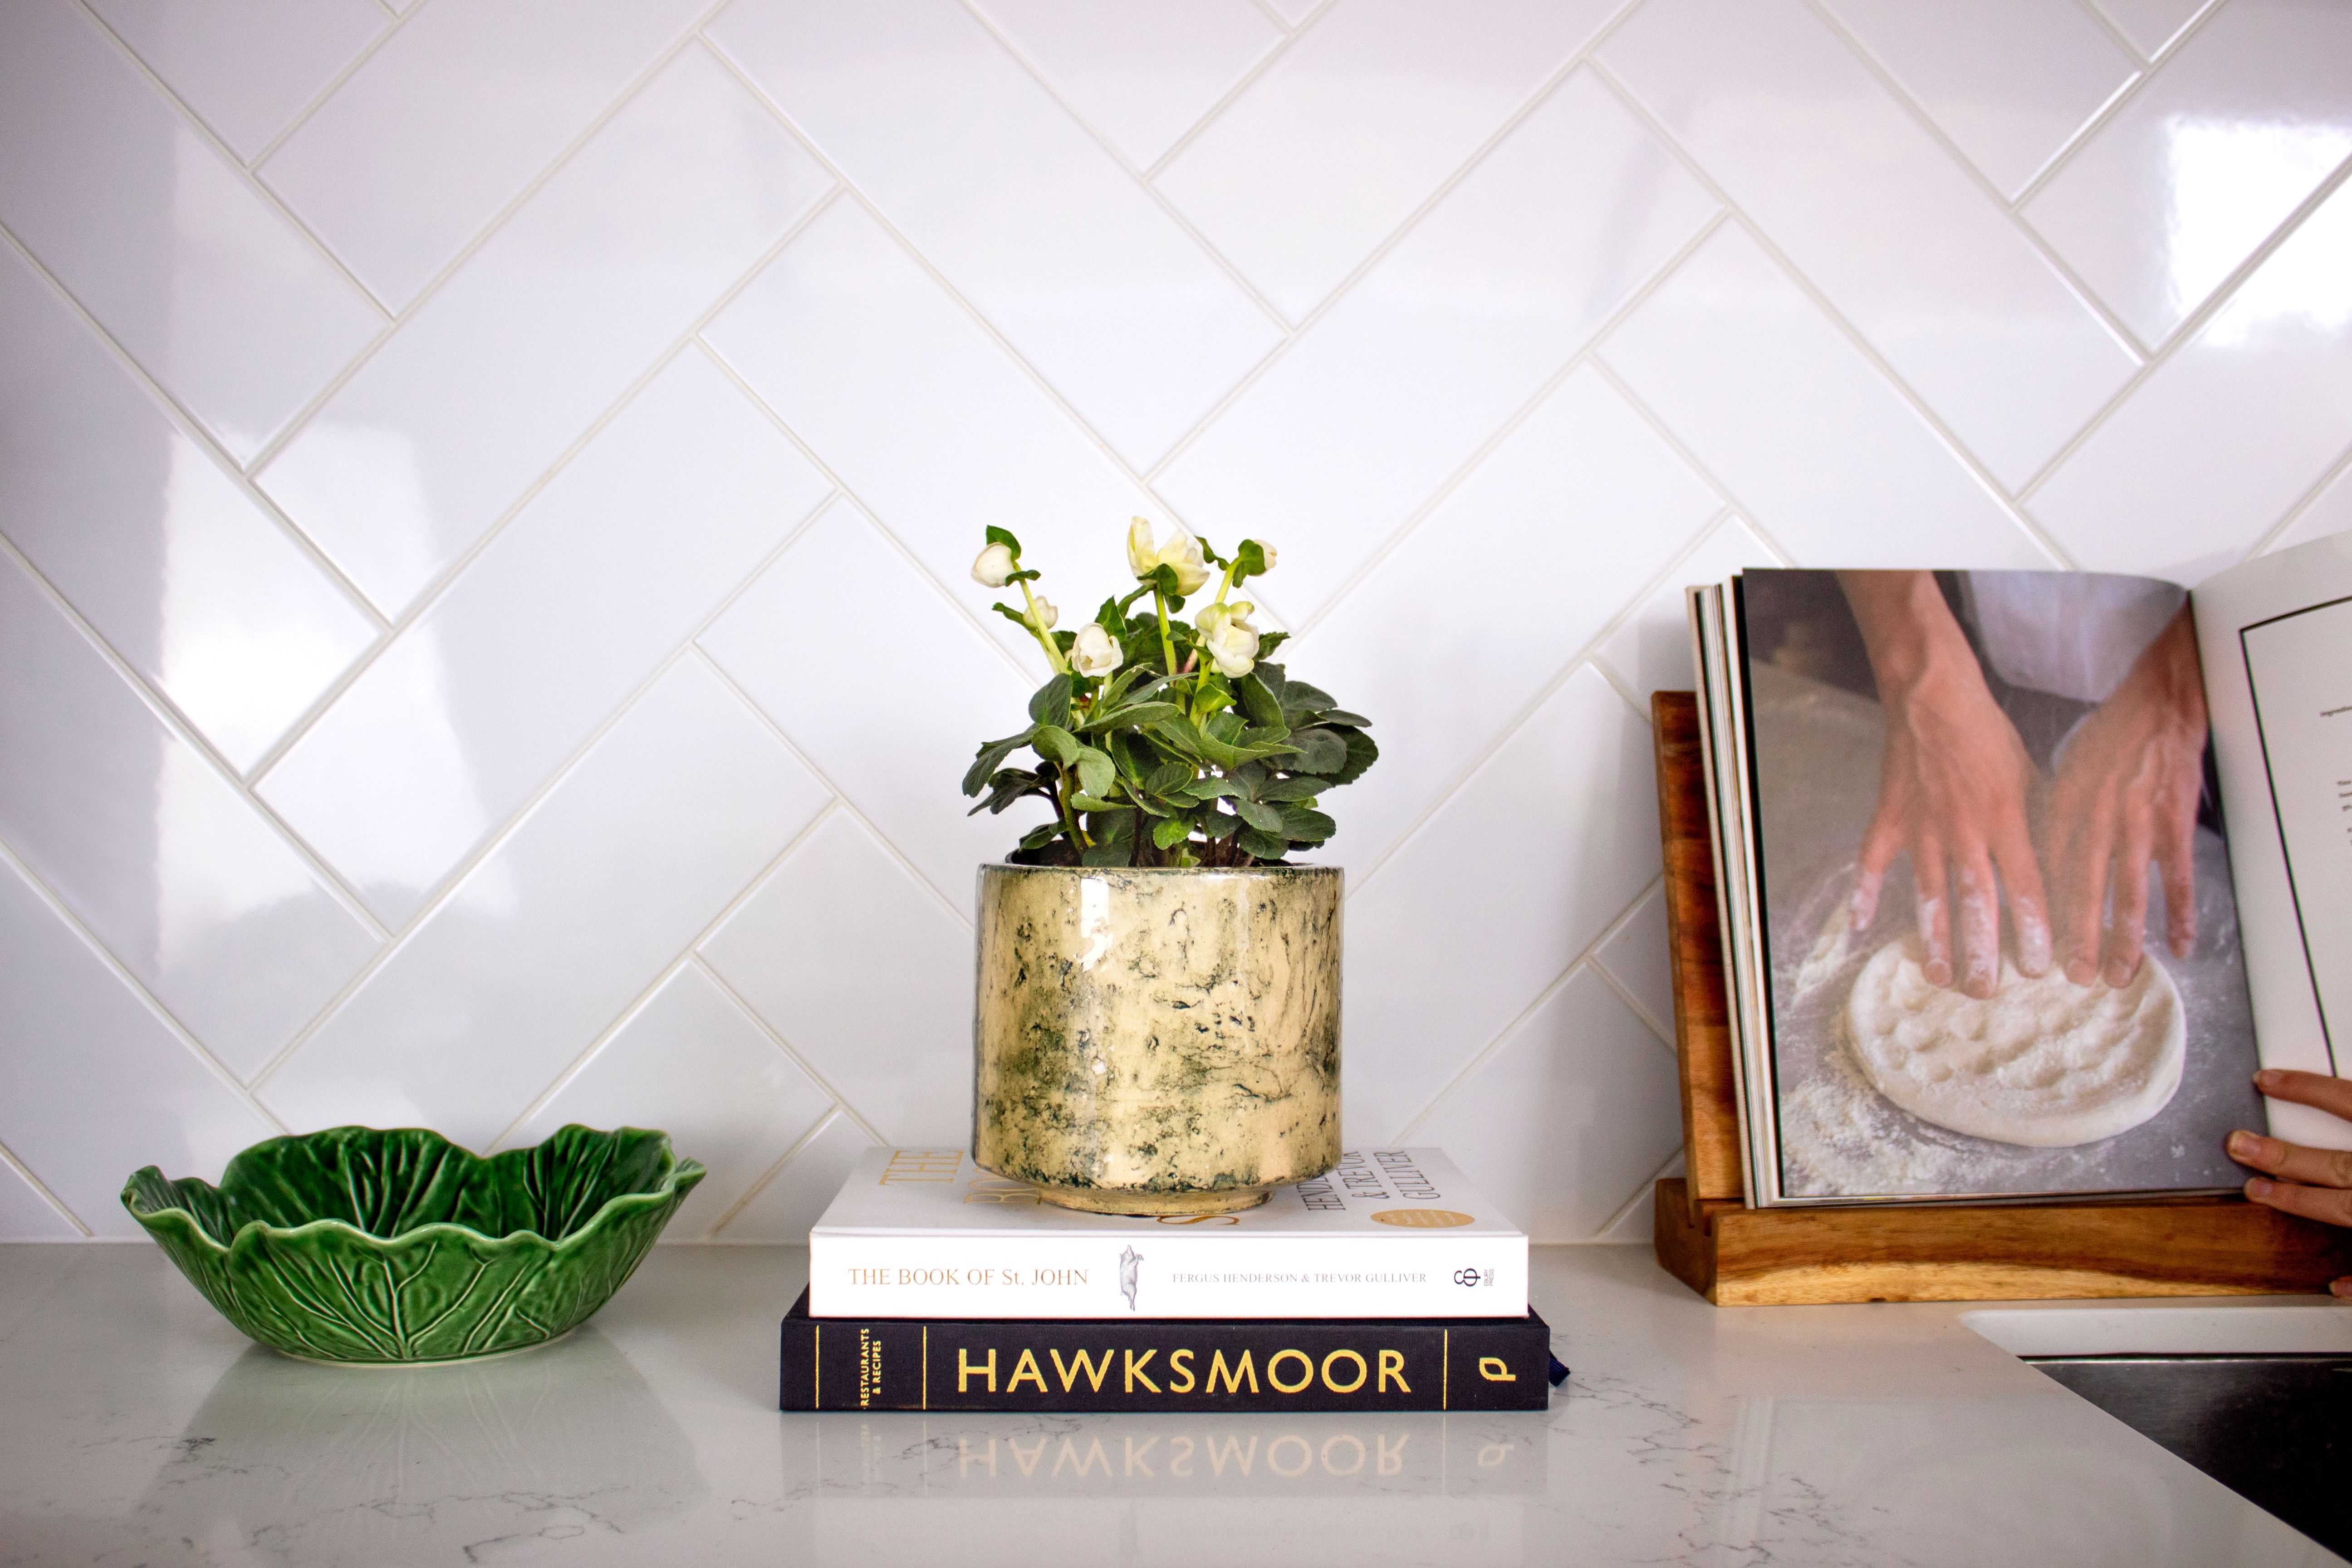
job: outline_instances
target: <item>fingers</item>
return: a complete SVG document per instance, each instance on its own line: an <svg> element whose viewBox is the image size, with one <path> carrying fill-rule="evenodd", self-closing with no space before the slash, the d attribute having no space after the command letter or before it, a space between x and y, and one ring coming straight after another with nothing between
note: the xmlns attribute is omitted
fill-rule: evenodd
<svg viewBox="0 0 2352 1568"><path fill-rule="evenodd" d="M2231 1133L2226 1148L2231 1159L2284 1181L2321 1187L2352 1188L2352 1152L2313 1149L2242 1131Z"/></svg>
<svg viewBox="0 0 2352 1568"><path fill-rule="evenodd" d="M2113 866L2112 905L2103 963L2103 976L2109 986L2119 988L2128 984L2138 970L2143 950L2147 908L2150 861L2153 854L2151 816L2145 805L2135 805L2122 813L2122 834Z"/></svg>
<svg viewBox="0 0 2352 1568"><path fill-rule="evenodd" d="M2305 1186L2273 1181L2259 1176L2249 1179L2244 1188L2246 1198L2284 1212L2336 1226L2352 1226L2352 1191Z"/></svg>
<svg viewBox="0 0 2352 1568"><path fill-rule="evenodd" d="M2108 866L2111 859L2113 809L2111 803L2102 798L2093 803L2084 820L2081 821L2059 848L2060 887L2055 938L2068 978L2075 984L2088 986L2097 980L2101 918L2104 912Z"/></svg>
<svg viewBox="0 0 2352 1568"><path fill-rule="evenodd" d="M2194 814L2183 818L2178 816L2164 825L2157 851L2166 905L2168 942L2174 958L2186 959L2194 948L2197 931L2193 857Z"/></svg>
<svg viewBox="0 0 2352 1568"><path fill-rule="evenodd" d="M1917 897L1917 924L1925 955L1922 973L1931 984L1948 987L1953 979L1946 864L1940 844L1931 839L1919 843L1913 855L1915 882Z"/></svg>
<svg viewBox="0 0 2352 1568"><path fill-rule="evenodd" d="M2046 894L2038 861L2021 821L2006 843L1995 851L2006 891L2016 941L2018 970L2035 978L2047 972L2053 958L2053 938Z"/></svg>
<svg viewBox="0 0 2352 1568"><path fill-rule="evenodd" d="M1990 862L1980 851L1958 865L1954 878L1958 902L1959 967L1962 990L1979 1000L1991 997L1997 989L2000 952L1999 944L2000 906Z"/></svg>
<svg viewBox="0 0 2352 1568"><path fill-rule="evenodd" d="M1851 929L1858 932L1865 929L1874 917L1885 876L1902 847L1901 831L1890 814L1882 809L1866 833L1860 852L1856 882L1850 901Z"/></svg>
<svg viewBox="0 0 2352 1568"><path fill-rule="evenodd" d="M2313 1107L2352 1121L2352 1081L2326 1075L2295 1070L2271 1068L2254 1074L2253 1084L2265 1096Z"/></svg>

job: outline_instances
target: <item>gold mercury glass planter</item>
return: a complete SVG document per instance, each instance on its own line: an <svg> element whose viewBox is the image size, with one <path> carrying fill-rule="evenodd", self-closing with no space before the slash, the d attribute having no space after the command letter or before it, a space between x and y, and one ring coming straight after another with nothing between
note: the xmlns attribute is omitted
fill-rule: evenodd
<svg viewBox="0 0 2352 1568"><path fill-rule="evenodd" d="M1339 963L1341 872L1337 867L1255 867L1237 869L1061 868L992 864L980 868L973 1157L987 1171L1034 1184L1047 1201L1076 1209L1125 1215L1204 1216L1261 1205L1274 1188L1327 1173L1339 1159Z"/></svg>

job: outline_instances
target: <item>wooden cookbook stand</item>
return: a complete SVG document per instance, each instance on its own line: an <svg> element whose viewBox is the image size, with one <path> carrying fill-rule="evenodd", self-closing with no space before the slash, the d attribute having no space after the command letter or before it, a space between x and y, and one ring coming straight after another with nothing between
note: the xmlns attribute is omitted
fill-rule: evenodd
<svg viewBox="0 0 2352 1568"><path fill-rule="evenodd" d="M1748 1209L1745 1205L1733 1067L1697 712L1693 693L1660 691L1652 699L1687 1175L1658 1182L1654 1241L1660 1265L1717 1305L2213 1295L2325 1291L2332 1279L2352 1274L2352 1235L2231 1197L2069 1204Z"/></svg>

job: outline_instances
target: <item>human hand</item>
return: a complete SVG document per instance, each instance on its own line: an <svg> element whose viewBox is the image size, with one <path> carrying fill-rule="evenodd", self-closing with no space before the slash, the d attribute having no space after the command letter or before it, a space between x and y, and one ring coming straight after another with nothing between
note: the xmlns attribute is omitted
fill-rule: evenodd
<svg viewBox="0 0 2352 1568"><path fill-rule="evenodd" d="M2231 1159L2268 1174L2251 1177L2243 1186L2250 1200L2292 1214L2337 1226L2352 1226L2352 1152L2310 1149L2242 1130L2230 1134L2226 1148ZM2255 1086L2266 1096L2310 1106L2352 1121L2352 1082L2326 1075L2285 1069L2264 1069L2254 1076ZM2352 1277L2333 1281L2330 1291L2338 1297L2352 1297Z"/></svg>
<svg viewBox="0 0 2352 1568"><path fill-rule="evenodd" d="M2207 717L2192 625L2185 606L2139 657L2123 684L2082 725L2064 748L2050 797L2046 829L2056 893L2057 942L2070 980L2087 986L2103 973L2111 987L2127 984L2139 967L2147 913L2149 860L2158 862L2165 890L2168 943L2175 957L2187 957L2196 938L2193 837L2202 783ZM2102 955L2100 921L2107 910L2112 883L2112 907Z"/></svg>
<svg viewBox="0 0 2352 1568"><path fill-rule="evenodd" d="M1849 919L1857 931L1874 919L1885 875L1901 853L1911 858L1926 978L1937 986L1952 984L1956 970L1963 989L1980 999L1993 995L1999 978L2000 889L2006 886L2021 972L2039 976L2051 963L2052 942L2044 888L2029 826L2028 802L2035 773L2013 726L1991 696L1974 655L1928 573L1841 573L1870 653L1887 725L1878 804L1862 843ZM1955 893L1959 903L1956 929L1950 902Z"/></svg>

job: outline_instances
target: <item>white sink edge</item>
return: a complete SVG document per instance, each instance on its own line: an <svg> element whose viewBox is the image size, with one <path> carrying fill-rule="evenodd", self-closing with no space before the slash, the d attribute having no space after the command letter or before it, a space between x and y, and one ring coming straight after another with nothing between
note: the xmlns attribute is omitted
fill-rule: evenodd
<svg viewBox="0 0 2352 1568"><path fill-rule="evenodd" d="M2036 1306L1979 1309L1959 1314L1959 1322L2011 1354L2022 1357L2116 1354L2352 1354L2352 1300L2306 1296L2252 1298L2226 1300L2053 1303Z"/></svg>

